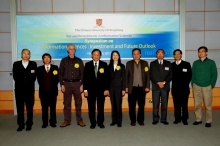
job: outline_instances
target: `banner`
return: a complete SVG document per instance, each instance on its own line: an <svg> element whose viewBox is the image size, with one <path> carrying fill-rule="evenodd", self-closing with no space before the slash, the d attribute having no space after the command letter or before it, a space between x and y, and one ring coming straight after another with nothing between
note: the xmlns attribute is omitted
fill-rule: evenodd
<svg viewBox="0 0 220 146"><path fill-rule="evenodd" d="M96 48L100 49L102 52L102 59L109 59L112 51L114 50L118 50L122 59L128 59L132 58L132 49L137 48L141 48L141 58L151 59L156 57L156 49L165 49L165 58L173 58L173 50L180 48L180 40L179 15L161 15L131 14L90 14L76 14L72 15L17 15L17 38L18 58L20 58L21 49L28 48L31 52L31 60L41 60L43 53L50 53L54 61L55 60L59 60L68 55L66 50L69 43L75 44L76 48L76 56L86 60L91 59L91 51Z"/></svg>

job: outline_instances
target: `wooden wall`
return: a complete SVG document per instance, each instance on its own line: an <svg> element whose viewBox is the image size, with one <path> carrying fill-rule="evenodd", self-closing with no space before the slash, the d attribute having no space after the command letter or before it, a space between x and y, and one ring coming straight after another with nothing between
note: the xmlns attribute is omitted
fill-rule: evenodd
<svg viewBox="0 0 220 146"><path fill-rule="evenodd" d="M13 91L11 90L7 90L9 91L0 91L0 113L13 113L14 102L13 101ZM220 89L219 87L213 89L213 109L220 109ZM34 112L37 113L41 112L41 109L40 100L38 96L38 92L36 89L35 94L35 99ZM57 112L63 112L63 95L59 90L59 93L57 103ZM146 99L145 110L148 111L152 111L152 103L148 103L150 102L148 101L152 99L152 92L151 92L147 94ZM105 104L105 112L110 112L111 110L110 98L108 97L106 97ZM194 101L192 93L192 89L191 92L191 94L189 96L189 100L188 105L190 110L193 110L194 108ZM123 98L123 111L128 111L128 105L127 96L126 94ZM88 107L86 97L85 99L83 95L83 99L82 110L83 112L87 112L88 111ZM168 108L169 110L173 110L173 100L171 94L170 94L168 102ZM73 112L75 108L74 105L74 99L72 102L72 110Z"/></svg>

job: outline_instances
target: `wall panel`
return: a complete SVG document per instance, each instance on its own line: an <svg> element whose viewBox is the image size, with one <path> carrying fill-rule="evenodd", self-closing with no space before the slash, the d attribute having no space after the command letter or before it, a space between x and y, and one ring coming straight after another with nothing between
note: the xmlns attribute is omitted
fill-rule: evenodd
<svg viewBox="0 0 220 146"><path fill-rule="evenodd" d="M204 13L198 12L186 12L186 26L185 24L186 28L186 31L191 30L203 30L204 28Z"/></svg>
<svg viewBox="0 0 220 146"><path fill-rule="evenodd" d="M206 32L205 37L205 44L209 49L213 48L214 49L220 49L220 40L219 42L220 38L220 31L217 32L213 31L211 32Z"/></svg>
<svg viewBox="0 0 220 146"><path fill-rule="evenodd" d="M205 10L208 11L219 11L220 9L220 0L206 0L205 5Z"/></svg>
<svg viewBox="0 0 220 146"><path fill-rule="evenodd" d="M219 26L220 22L220 12L206 12L205 15L206 22L205 26L206 28L204 29L209 30L219 30L220 32L220 24ZM220 5L219 6L220 8Z"/></svg>
<svg viewBox="0 0 220 146"><path fill-rule="evenodd" d="M158 0L146 0L145 7L146 5L146 11L167 11L174 12L174 0L162 0L164 1Z"/></svg>
<svg viewBox="0 0 220 146"><path fill-rule="evenodd" d="M129 0L115 0L115 11L128 11L126 12L133 11L140 11L144 12L144 0L135 0L137 1Z"/></svg>
<svg viewBox="0 0 220 146"><path fill-rule="evenodd" d="M0 52L11 52L11 33L0 33L0 45L1 43L0 48Z"/></svg>
<svg viewBox="0 0 220 146"><path fill-rule="evenodd" d="M0 71L11 71L12 69L12 58L11 60L12 57L10 53L0 53Z"/></svg>
<svg viewBox="0 0 220 146"><path fill-rule="evenodd" d="M35 13L42 12L52 12L52 5L51 0L22 0L21 6L22 10L20 11L25 12L37 12Z"/></svg>
<svg viewBox="0 0 220 146"><path fill-rule="evenodd" d="M11 31L10 22L10 13L0 13L0 32L10 32Z"/></svg>
<svg viewBox="0 0 220 146"><path fill-rule="evenodd" d="M59 0L53 0L53 12L60 12L68 13L81 12L82 14L83 10L83 1L81 0L61 0L63 1Z"/></svg>
<svg viewBox="0 0 220 146"><path fill-rule="evenodd" d="M186 11L204 11L204 0L186 0Z"/></svg>
<svg viewBox="0 0 220 146"><path fill-rule="evenodd" d="M11 72L0 72L0 91L3 90L13 90L13 78L9 73ZM2 96L1 93L0 96Z"/></svg>
<svg viewBox="0 0 220 146"><path fill-rule="evenodd" d="M185 46L186 48L184 49L189 50L197 50L199 47L204 45L204 32L186 32L185 35Z"/></svg>
<svg viewBox="0 0 220 146"><path fill-rule="evenodd" d="M84 0L84 12L88 13L89 12L95 13L104 12L113 12L113 1L111 0Z"/></svg>
<svg viewBox="0 0 220 146"><path fill-rule="evenodd" d="M10 12L10 1L8 0L0 0L0 12Z"/></svg>

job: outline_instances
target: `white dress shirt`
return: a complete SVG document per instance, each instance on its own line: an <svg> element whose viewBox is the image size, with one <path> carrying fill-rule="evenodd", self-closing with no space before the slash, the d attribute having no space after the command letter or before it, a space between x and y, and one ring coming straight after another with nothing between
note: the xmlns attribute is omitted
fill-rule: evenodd
<svg viewBox="0 0 220 146"><path fill-rule="evenodd" d="M25 69L26 69L29 63L29 61L24 62L22 59L22 64Z"/></svg>

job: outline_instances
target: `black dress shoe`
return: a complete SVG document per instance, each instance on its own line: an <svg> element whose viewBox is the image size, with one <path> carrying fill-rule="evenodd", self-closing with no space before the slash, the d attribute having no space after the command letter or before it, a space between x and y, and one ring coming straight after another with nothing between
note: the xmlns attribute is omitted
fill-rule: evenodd
<svg viewBox="0 0 220 146"><path fill-rule="evenodd" d="M197 125L202 124L202 121L197 122L196 120L193 124L193 125Z"/></svg>
<svg viewBox="0 0 220 146"><path fill-rule="evenodd" d="M19 126L17 130L19 132L23 130L24 128L25 127L21 127Z"/></svg>
<svg viewBox="0 0 220 146"><path fill-rule="evenodd" d="M182 121L183 125L188 125L188 122L186 121Z"/></svg>
<svg viewBox="0 0 220 146"><path fill-rule="evenodd" d="M103 124L101 125L97 125L102 129L106 128L105 127Z"/></svg>
<svg viewBox="0 0 220 146"><path fill-rule="evenodd" d="M175 124L177 124L181 122L181 121L176 120L172 123Z"/></svg>
<svg viewBox="0 0 220 146"><path fill-rule="evenodd" d="M163 123L164 125L168 125L170 124L166 121L161 121L161 123Z"/></svg>
<svg viewBox="0 0 220 146"><path fill-rule="evenodd" d="M26 131L29 131L33 128L31 126L27 126L26 129Z"/></svg>
<svg viewBox="0 0 220 146"><path fill-rule="evenodd" d="M132 123L129 125L134 126L137 124L135 122L130 122Z"/></svg>
<svg viewBox="0 0 220 146"><path fill-rule="evenodd" d="M144 126L144 122L138 122L140 126Z"/></svg>
<svg viewBox="0 0 220 146"><path fill-rule="evenodd" d="M44 125L44 123L41 128L45 128L49 125Z"/></svg>
<svg viewBox="0 0 220 146"><path fill-rule="evenodd" d="M113 122L109 125L112 126L116 125L117 124Z"/></svg>
<svg viewBox="0 0 220 146"><path fill-rule="evenodd" d="M211 127L211 123L206 123L205 126L206 127L208 128Z"/></svg>
<svg viewBox="0 0 220 146"><path fill-rule="evenodd" d="M51 124L49 125L53 128L57 127L56 124Z"/></svg>
<svg viewBox="0 0 220 146"><path fill-rule="evenodd" d="M96 126L94 125L92 125L91 124L90 129L95 129Z"/></svg>
<svg viewBox="0 0 220 146"><path fill-rule="evenodd" d="M159 122L157 121L153 121L152 124L155 125Z"/></svg>
<svg viewBox="0 0 220 146"><path fill-rule="evenodd" d="M117 127L122 127L122 124L117 124Z"/></svg>

